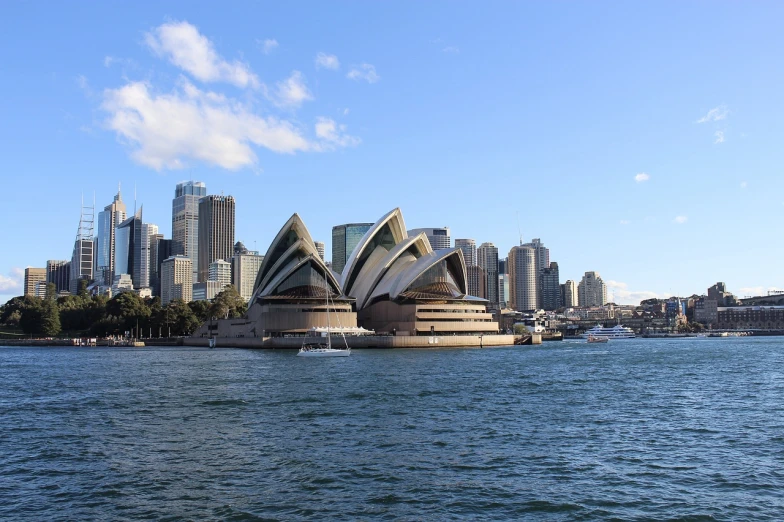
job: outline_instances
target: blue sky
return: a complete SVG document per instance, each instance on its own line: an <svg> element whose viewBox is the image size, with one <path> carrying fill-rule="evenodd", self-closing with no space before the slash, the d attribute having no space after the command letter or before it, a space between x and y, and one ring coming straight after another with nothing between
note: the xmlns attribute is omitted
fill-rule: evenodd
<svg viewBox="0 0 784 522"><path fill-rule="evenodd" d="M0 259L0 302L20 293L23 267L45 265L47 259L70 259L82 194L102 210L122 183L124 199L132 206L134 187L146 221L158 224L168 238L171 230L171 201L176 182L191 179L206 182L209 193L234 195L237 201L237 238L263 252L287 217L299 211L316 240L331 241L331 225L374 220L396 206L402 209L408 227L450 226L453 237L495 242L503 255L519 241L518 223L525 239L541 238L561 268L561 279L579 279L586 270L599 271L617 302L634 303L645 297L700 293L719 280L740 296L784 287L777 225L784 210L782 69L784 4L777 2L663 2L479 3L457 2L231 3L220 7L198 2L61 4L20 2L7 4L0 25L0 161L5 197L0 210L5 248Z"/></svg>

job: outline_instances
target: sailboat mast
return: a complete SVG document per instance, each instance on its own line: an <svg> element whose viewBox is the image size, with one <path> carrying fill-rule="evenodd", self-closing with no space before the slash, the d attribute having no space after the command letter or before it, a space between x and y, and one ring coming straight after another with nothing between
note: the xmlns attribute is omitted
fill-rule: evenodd
<svg viewBox="0 0 784 522"><path fill-rule="evenodd" d="M329 306L329 295L328 280L327 276L326 267L325 268L325 294L327 310L327 344L328 348L331 348L331 335L330 329Z"/></svg>

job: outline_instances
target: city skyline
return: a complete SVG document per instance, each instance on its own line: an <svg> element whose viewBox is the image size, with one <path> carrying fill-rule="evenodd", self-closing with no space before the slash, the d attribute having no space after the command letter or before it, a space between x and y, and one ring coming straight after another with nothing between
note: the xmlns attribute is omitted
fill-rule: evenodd
<svg viewBox="0 0 784 522"><path fill-rule="evenodd" d="M170 238L172 191L181 180L203 180L211 192L237 198L236 237L255 250L271 242L281 218L298 211L330 255L332 225L368 221L394 207L403 208L409 229L448 225L452 237L492 243L505 254L522 239L543 238L564 279L579 281L586 270L606 276L609 300L636 304L641 298L698 294L718 280L740 297L784 287L777 261L784 248L768 240L767 221L784 211L776 151L782 135L775 124L782 113L775 88L782 74L773 67L783 43L773 24L784 11L779 5L716 5L709 11L688 5L620 6L610 14L594 6L505 6L505 11L470 12L466 7L434 3L423 6L417 21L398 6L316 6L295 24L287 6L252 6L254 16L211 16L197 8L175 3L165 6L95 6L90 11L54 6L42 12L29 5L12 5L3 21L3 58L13 81L4 87L3 168L14 194L1 211L8 243L19 246L0 258L0 302L22 293L24 267L45 267L47 260L71 259L82 196L99 210L110 204L120 182L126 206L145 203L145 222L157 224L164 237ZM217 109L230 117L229 150L214 147L220 136L180 135L147 126L123 127L118 117L135 115L134 99L186 109ZM362 29L354 37L341 34L350 21L381 16L387 22L381 31ZM271 128L281 140L238 133L242 123L272 125L275 121L292 125ZM449 198L432 198L435 191L460 194L467 205L486 205L480 213L466 213ZM180 52L202 50L209 59L202 68L191 67ZM348 185L374 196L349 199L343 195ZM383 178L396 178L396 191L379 190ZM726 248L728 238L743 238L745 248ZM24 212L32 200L41 203L41 212ZM671 37L664 48L656 42L663 31ZM494 34L486 43L468 34ZM477 195L494 193L491 206ZM159 140L160 149L146 147L149 139ZM56 49L40 42L61 41ZM345 203L327 207L319 200ZM526 197L515 197L515 185Z"/></svg>

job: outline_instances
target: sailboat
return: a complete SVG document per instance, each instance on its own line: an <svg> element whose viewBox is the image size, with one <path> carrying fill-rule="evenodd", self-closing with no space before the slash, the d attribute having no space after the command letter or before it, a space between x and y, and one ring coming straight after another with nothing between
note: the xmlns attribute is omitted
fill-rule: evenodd
<svg viewBox="0 0 784 522"><path fill-rule="evenodd" d="M316 342L307 342L308 336L304 338L303 343L297 355L305 357L346 357L350 355L350 351L344 334L341 328L341 333L345 345L345 349L333 348L331 341L330 319L329 315L330 303L330 293L328 283L327 275L325 270L325 288L327 311L326 343L322 341Z"/></svg>

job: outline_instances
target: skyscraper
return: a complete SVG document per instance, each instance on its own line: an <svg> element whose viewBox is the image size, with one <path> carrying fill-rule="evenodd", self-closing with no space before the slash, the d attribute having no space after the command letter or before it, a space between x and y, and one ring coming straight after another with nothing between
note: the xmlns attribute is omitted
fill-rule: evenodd
<svg viewBox="0 0 784 522"><path fill-rule="evenodd" d="M487 297L490 309L497 309L500 303L499 294L498 261L498 249L493 243L485 242L480 245L477 249L477 263L485 272Z"/></svg>
<svg viewBox="0 0 784 522"><path fill-rule="evenodd" d="M211 195L203 197L198 203L198 282L208 281L210 263L219 259L226 260L231 258L234 252L235 218L235 201L232 196Z"/></svg>
<svg viewBox="0 0 784 522"><path fill-rule="evenodd" d="M175 197L172 203L172 255L184 255L191 259L194 272L194 282L198 273L198 230L199 200L207 194L206 184L202 182L189 181L177 184L175 191Z"/></svg>
<svg viewBox="0 0 784 522"><path fill-rule="evenodd" d="M545 247L539 238L534 238L532 241L523 245L534 249L535 263L535 270L537 281L537 308L544 308L541 292L538 291L542 285L541 277L544 269L549 267L550 263L549 256L549 249Z"/></svg>
<svg viewBox="0 0 784 522"><path fill-rule="evenodd" d="M236 288L240 295L247 301L252 297L256 278L264 258L256 253L249 253L246 248L243 252L237 252L235 247L235 254L232 258L232 283Z"/></svg>
<svg viewBox="0 0 784 522"><path fill-rule="evenodd" d="M163 261L161 269L161 303L164 306L174 299L183 299L186 303L192 300L193 279L192 278L192 264L189 258L184 256L173 256Z"/></svg>
<svg viewBox="0 0 784 522"><path fill-rule="evenodd" d="M94 277L93 271L95 263L94 218L94 206L85 206L82 200L80 220L71 260L71 272L69 280L70 292L75 295L78 291L80 280L84 280L89 283Z"/></svg>
<svg viewBox="0 0 784 522"><path fill-rule="evenodd" d="M121 198L121 194L119 189L111 204L105 207L103 211L98 214L98 232L96 238L96 272L95 279L102 285L111 285L114 272L114 253L115 233L116 227L122 223L126 218L126 207Z"/></svg>
<svg viewBox="0 0 784 522"><path fill-rule="evenodd" d="M62 260L48 260L46 270L46 282L55 284L56 292L61 292L63 291L70 292L70 261Z"/></svg>
<svg viewBox="0 0 784 522"><path fill-rule="evenodd" d="M586 272L578 286L578 298L579 306L603 306L607 301L607 291L606 286L597 272L590 271Z"/></svg>
<svg viewBox="0 0 784 522"><path fill-rule="evenodd" d="M515 246L510 251L507 260L507 265L510 280L509 287L509 306L516 311L529 311L537 308L537 282L536 271L535 250L528 246Z"/></svg>
<svg viewBox="0 0 784 522"><path fill-rule="evenodd" d="M24 296L37 296L37 287L38 283L42 282L46 283L47 279L47 268L37 268L27 267L24 272Z"/></svg>
<svg viewBox="0 0 784 522"><path fill-rule="evenodd" d="M142 207L132 217L128 218L116 227L115 233L114 278L123 274L127 274L131 276L134 288L141 288L149 285L149 272L148 274L147 285L143 285L142 277L143 255L142 248L145 238L148 243L150 238L143 235ZM149 255L149 249L144 251Z"/></svg>
<svg viewBox="0 0 784 522"><path fill-rule="evenodd" d="M155 279L157 268L154 263L156 262L153 251L154 247L153 244L157 241L158 233L158 226L153 224L146 223L142 223L141 230L141 235L138 248L140 253L139 262L140 260L140 273L139 288L152 287Z"/></svg>
<svg viewBox="0 0 784 522"><path fill-rule="evenodd" d="M563 298L562 305L566 308L570 308L578 306L578 297L577 286L574 280L567 280L563 285Z"/></svg>
<svg viewBox="0 0 784 522"><path fill-rule="evenodd" d="M320 241L314 241L315 246L317 251L319 255L323 262L325 259L325 243Z"/></svg>
<svg viewBox="0 0 784 522"><path fill-rule="evenodd" d="M485 299L487 298L487 283L485 270L477 265L467 265L467 272L468 294L472 296L479 297Z"/></svg>
<svg viewBox="0 0 784 522"><path fill-rule="evenodd" d="M161 266L163 261L171 256L172 240L168 239L164 239L162 234L154 234L150 240L150 261L151 277L150 284L154 296L161 296Z"/></svg>
<svg viewBox="0 0 784 522"><path fill-rule="evenodd" d="M219 283L221 289L231 284L232 280L231 273L231 263L228 262L222 259L218 259L209 264L208 281L214 281Z"/></svg>
<svg viewBox="0 0 784 522"><path fill-rule="evenodd" d="M551 262L549 266L543 269L539 276L539 292L541 308L547 311L552 311L560 308L561 304L559 273L559 268L557 262Z"/></svg>
<svg viewBox="0 0 784 522"><path fill-rule="evenodd" d="M455 239L455 247L460 248L463 252L465 260L466 266L477 265L477 249L475 240L471 239Z"/></svg>
<svg viewBox="0 0 784 522"><path fill-rule="evenodd" d="M407 232L409 237L415 236L421 233L425 233L433 250L451 249L451 244L450 231L449 227L442 227L440 228L424 228L412 229Z"/></svg>
<svg viewBox="0 0 784 522"><path fill-rule="evenodd" d="M349 257L361 239L365 234L373 225L373 223L352 223L350 224L337 225L332 228L332 270L338 273L342 272Z"/></svg>

